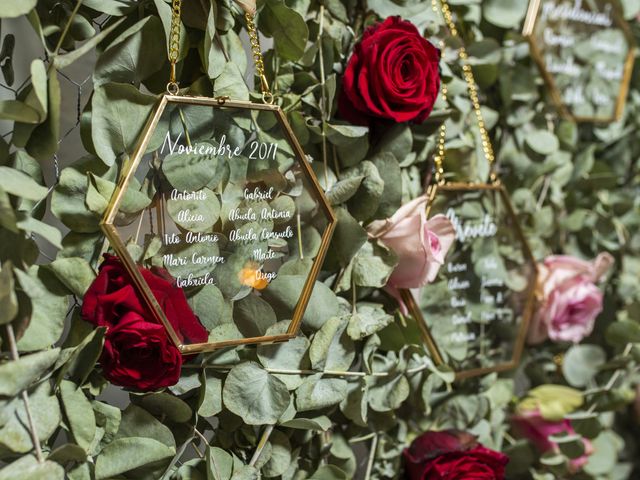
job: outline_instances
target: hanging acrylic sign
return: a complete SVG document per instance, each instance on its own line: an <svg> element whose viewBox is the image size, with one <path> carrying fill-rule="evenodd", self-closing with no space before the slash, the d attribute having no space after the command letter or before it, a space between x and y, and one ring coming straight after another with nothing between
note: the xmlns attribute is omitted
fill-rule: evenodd
<svg viewBox="0 0 640 480"><path fill-rule="evenodd" d="M635 43L631 32L616 3L606 0L531 0L523 32L530 44L531 53L542 73L553 100L563 115L576 121L609 122L619 119L623 111L633 67Z"/></svg>
<svg viewBox="0 0 640 480"><path fill-rule="evenodd" d="M430 351L436 362L450 365L456 372L458 378L514 368L518 362L523 348L527 325L532 311L536 270L535 263L520 228L506 192L500 184L446 183L430 187L427 215L443 214L450 219L456 229L456 240L435 280L417 293L406 290L402 294L412 314L418 322Z"/></svg>
<svg viewBox="0 0 640 480"><path fill-rule="evenodd" d="M532 313L537 271L534 259L519 226L507 192L493 173L490 183L446 183L444 176L446 126L442 125L435 158L436 182L428 190L427 218L439 214L446 215L455 227L456 237L435 280L418 291L405 290L401 292L406 305L422 331L427 349L438 364L445 364L453 368L458 379L514 368L518 364L523 348L529 320ZM484 124L476 86L465 48L460 46L459 55L463 63L463 74L478 124L483 153L491 168L495 160L489 136ZM442 0L442 12L451 33L456 36L457 31L447 3ZM442 95L446 102L447 89L443 83Z"/></svg>
<svg viewBox="0 0 640 480"><path fill-rule="evenodd" d="M270 103L261 58L257 70L262 79L264 103L166 94L162 96L150 117L134 154L124 166L120 180L104 216L102 227L113 249L123 262L142 297L183 353L193 353L234 345L277 342L293 338L299 328L335 226L335 217L297 139L279 106ZM193 311L209 333L207 343L182 344L140 271L139 266L163 268L171 277L172 283L183 290ZM141 190L153 201L143 210L132 208ZM167 90L177 94L177 85L173 78ZM273 325L280 320L291 320L287 325Z"/></svg>

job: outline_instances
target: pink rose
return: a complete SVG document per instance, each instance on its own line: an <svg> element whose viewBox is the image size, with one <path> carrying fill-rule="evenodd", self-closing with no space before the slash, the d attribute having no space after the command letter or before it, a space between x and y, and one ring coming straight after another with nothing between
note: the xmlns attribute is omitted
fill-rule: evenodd
<svg viewBox="0 0 640 480"><path fill-rule="evenodd" d="M379 240L396 253L399 262L387 282L387 289L396 299L400 297L398 289L414 289L422 287L434 280L440 268L444 264L444 260L455 239L455 228L449 219L443 215L437 215L428 220L426 216L426 207L428 200L427 195L422 195L399 208L389 219L372 222L367 228L370 236ZM403 302L400 306L406 311Z"/></svg>
<svg viewBox="0 0 640 480"><path fill-rule="evenodd" d="M568 435L575 435L576 433L570 421L565 419L558 421L554 421L548 420L543 417L538 409L528 411L520 412L519 415L512 417L512 424L516 432L522 437L528 440L542 453L553 451L559 452L559 448L557 443L550 440L548 437L564 433ZM579 470L587 463L589 457L594 451L593 446L589 440L583 438L584 448L584 454L581 456L570 461L570 469L573 473Z"/></svg>
<svg viewBox="0 0 640 480"><path fill-rule="evenodd" d="M578 343L593 332L595 320L602 310L603 295L596 283L601 280L614 262L613 257L607 253L602 253L592 262L569 256L551 256L539 265L539 274L538 285L539 305L531 323L528 334L528 343L537 344L549 339L556 342L563 341Z"/></svg>

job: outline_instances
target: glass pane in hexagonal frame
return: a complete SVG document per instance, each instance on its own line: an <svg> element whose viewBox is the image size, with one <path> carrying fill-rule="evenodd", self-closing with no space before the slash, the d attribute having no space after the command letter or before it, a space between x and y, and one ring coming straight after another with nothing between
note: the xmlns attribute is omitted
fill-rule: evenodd
<svg viewBox="0 0 640 480"><path fill-rule="evenodd" d="M197 352L231 345L283 341L296 335L333 232L335 217L299 144L279 106L205 98L168 96L162 97L141 137L136 153L124 167L119 185L112 197L102 225L113 249L127 267L137 290L183 352ZM139 266L159 272L186 295L189 305L208 334L208 340L194 344L175 330L140 272Z"/></svg>
<svg viewBox="0 0 640 480"><path fill-rule="evenodd" d="M623 109L633 68L635 43L629 27L613 2L601 0L587 0L579 2L554 0L531 0L523 33L529 40L532 56L536 61L548 86L553 101L565 116L580 121L610 122L619 119Z"/></svg>
<svg viewBox="0 0 640 480"><path fill-rule="evenodd" d="M500 185L445 184L431 187L427 215L431 217L438 214L446 215L456 227L456 238L434 282L417 291L402 291L404 300L423 333L426 346L437 363L450 365L460 378L513 368L517 365L523 348L527 326L532 313L536 276L536 265L518 224L507 195Z"/></svg>

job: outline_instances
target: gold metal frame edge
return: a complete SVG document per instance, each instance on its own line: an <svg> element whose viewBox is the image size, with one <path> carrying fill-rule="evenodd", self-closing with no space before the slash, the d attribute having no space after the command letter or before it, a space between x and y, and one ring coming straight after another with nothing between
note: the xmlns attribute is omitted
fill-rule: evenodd
<svg viewBox="0 0 640 480"><path fill-rule="evenodd" d="M563 102L553 77L548 71L545 63L533 37L534 30L540 7L541 0L530 0L522 32L530 46L531 55L537 65L545 83L549 89L551 99L563 118L580 123L608 124L620 120L626 103L635 59L636 43L628 24L616 6L612 12L627 40L629 48L623 69L624 71L620 89L616 102L613 115L609 117L590 117L574 115Z"/></svg>
<svg viewBox="0 0 640 480"><path fill-rule="evenodd" d="M511 358L509 361L499 363L491 367L485 367L455 371L455 381L495 372L502 372L514 369L519 363L523 353L528 329L533 314L538 273L536 262L519 222L515 221L513 225L513 229L521 244L524 256L532 267L530 282L523 309L520 323ZM466 191L481 190L498 192L509 214L513 219L517 219L517 215L504 186L499 183L471 183L457 182L455 183L433 184L427 188L428 203L426 207L426 216L430 214L434 199L439 191ZM402 289L400 293L404 301L419 327L427 350L433 358L436 365L444 365L443 356L419 307L415 298L410 290Z"/></svg>
<svg viewBox="0 0 640 480"><path fill-rule="evenodd" d="M306 158L306 155L279 105L258 103L210 97L172 95L165 94L160 96L140 134L140 138L130 158L122 167L117 184L101 221L100 226L107 239L131 276L135 286L158 321L164 326L175 345L185 354L192 354L210 351L232 346L284 342L296 336L325 258L337 223L337 218ZM323 233L320 246L292 314L291 324L285 334L202 343L186 345L182 343L139 271L136 264L127 251L113 224L127 187L146 152L147 147L165 109L170 103L209 106L216 108L236 108L250 110L273 111L287 138L292 147L305 176L310 182L314 194L327 219L327 225Z"/></svg>

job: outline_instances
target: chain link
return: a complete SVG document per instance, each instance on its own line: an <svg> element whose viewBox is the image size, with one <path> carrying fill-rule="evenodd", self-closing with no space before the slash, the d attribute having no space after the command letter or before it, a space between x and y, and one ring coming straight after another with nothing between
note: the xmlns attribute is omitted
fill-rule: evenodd
<svg viewBox="0 0 640 480"><path fill-rule="evenodd" d="M493 168L495 160L495 157L493 149L483 116L479 99L478 90L465 47L461 45L458 51L458 55L462 63L463 74L467 87L476 118L481 138L482 148L490 168L490 178L493 183L497 182L497 177ZM440 184L444 183L444 169L443 165L444 155L444 147L446 136L446 126L443 124L440 129L438 143L438 149L437 154L434 160L436 168L436 181ZM439 0L443 16L452 37L459 37L458 31L449 6L447 0ZM442 95L444 100L447 101L447 87L442 83ZM435 12L438 12L437 0L432 0L432 7Z"/></svg>
<svg viewBox="0 0 640 480"><path fill-rule="evenodd" d="M174 95L178 93L179 89L176 74L176 65L178 60L180 47L181 25L181 16L182 0L172 0L172 13L168 56L171 68L170 73L170 80L167 86L167 92ZM245 16L252 55L254 62L257 76L259 76L263 101L270 104L274 101L265 73L265 67L258 33L254 21L254 15L246 12Z"/></svg>
<svg viewBox="0 0 640 480"><path fill-rule="evenodd" d="M170 80L167 86L168 93L173 94L177 94L179 89L176 76L176 65L178 60L180 47L181 25L181 16L182 0L172 0L172 13L170 33L168 57L170 64Z"/></svg>
<svg viewBox="0 0 640 480"><path fill-rule="evenodd" d="M265 73L264 59L263 58L258 32L254 22L254 15L245 12L245 17L250 44L256 72L260 79L261 90L264 102L267 103L273 103L274 98L269 86Z"/></svg>

